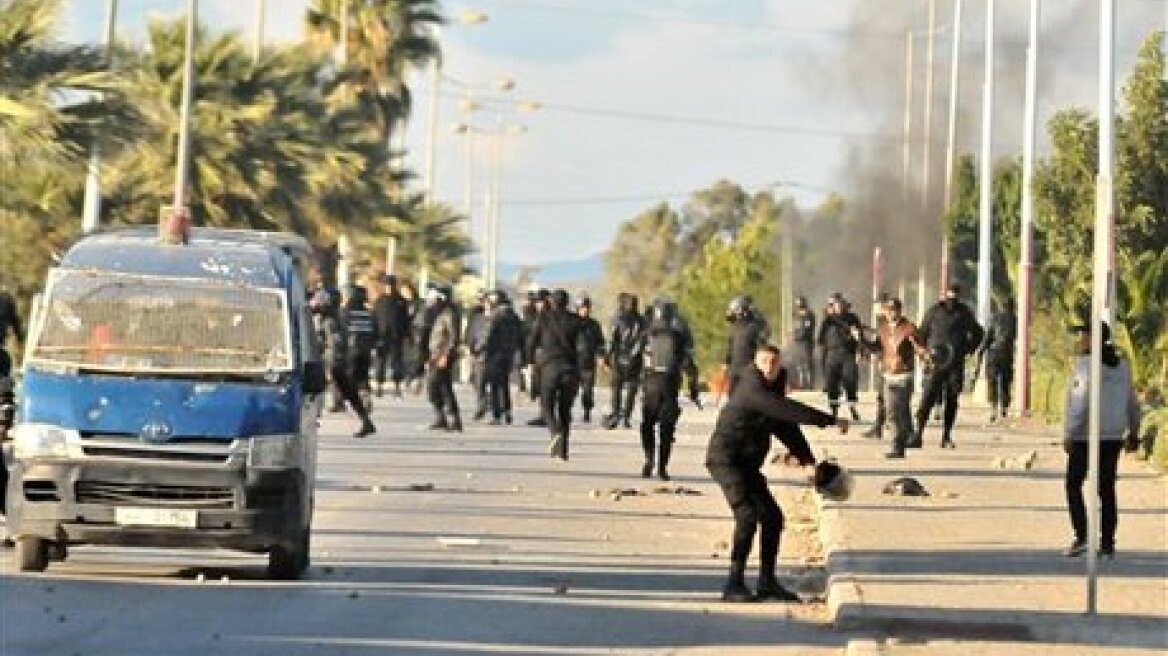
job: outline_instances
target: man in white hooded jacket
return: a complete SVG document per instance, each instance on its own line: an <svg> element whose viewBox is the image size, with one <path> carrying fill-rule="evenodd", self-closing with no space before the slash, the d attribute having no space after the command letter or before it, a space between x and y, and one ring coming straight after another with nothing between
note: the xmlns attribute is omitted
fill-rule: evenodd
<svg viewBox="0 0 1168 656"><path fill-rule="evenodd" d="M1101 398L1099 495L1101 508L1101 530L1100 555L1113 558L1117 523L1116 481L1119 456L1125 444L1130 451L1139 443L1140 406L1133 387L1130 365L1120 358L1111 339L1109 325L1102 325L1103 337ZM1068 457L1065 484L1069 512L1075 536L1065 555L1069 557L1078 557L1087 551L1087 517L1082 489L1088 467L1090 360L1091 331L1087 325L1075 325L1071 330L1077 339L1073 379L1068 389L1063 444Z"/></svg>

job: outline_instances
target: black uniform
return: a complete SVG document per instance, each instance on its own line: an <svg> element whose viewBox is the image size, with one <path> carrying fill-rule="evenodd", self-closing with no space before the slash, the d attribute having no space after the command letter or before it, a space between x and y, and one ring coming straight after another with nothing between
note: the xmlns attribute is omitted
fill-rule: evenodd
<svg viewBox="0 0 1168 656"><path fill-rule="evenodd" d="M528 365L530 374L528 382L528 392L530 400L534 401L538 399L541 392L541 381L540 352L529 353L524 348L524 364ZM525 343L529 340L543 311L536 308L535 303L528 303L522 307L522 314Z"/></svg>
<svg viewBox="0 0 1168 656"><path fill-rule="evenodd" d="M540 355L540 397L543 417L552 436L551 455L567 461L569 450L570 415L579 383L579 356L577 348L581 326L580 318L562 306L543 311L528 338L527 350L532 359L537 351Z"/></svg>
<svg viewBox="0 0 1168 656"><path fill-rule="evenodd" d="M827 314L821 323L817 341L823 350L823 354L826 383L825 389L833 415L838 414L841 395L845 395L850 405L854 419L858 416L855 405L858 401L858 386L859 378L857 360L859 341L853 333L853 329L860 330L862 325L858 317L850 311L842 311L835 314Z"/></svg>
<svg viewBox="0 0 1168 656"><path fill-rule="evenodd" d="M346 369L355 389L362 395L363 404L368 407L371 394L370 373L374 351L377 344L378 327L373 315L361 302L351 302L343 312L342 323L345 327L347 343L346 354Z"/></svg>
<svg viewBox="0 0 1168 656"><path fill-rule="evenodd" d="M1014 362L1017 326L1017 318L1012 309L1007 308L995 314L981 344L981 357L983 357L988 381L988 397L993 410L993 418L1006 415L1011 401L1011 388L1014 370Z"/></svg>
<svg viewBox="0 0 1168 656"><path fill-rule="evenodd" d="M18 340L23 340L23 334L22 325L14 298L8 292L0 291L0 349L6 344L8 333L11 331Z"/></svg>
<svg viewBox="0 0 1168 656"><path fill-rule="evenodd" d="M762 530L760 546L760 581L773 581L784 515L770 492L765 478L760 471L770 450L772 436L779 439L802 464L814 464L815 458L798 425L805 424L827 427L835 422L831 416L798 402L783 397L786 382L783 374L773 383L767 381L761 372L755 369L743 373L736 390L720 413L707 449L706 466L722 490L733 513L735 522L731 555L731 583L741 586L746 562L752 548L754 536L760 525Z"/></svg>
<svg viewBox="0 0 1168 656"><path fill-rule="evenodd" d="M769 328L763 319L752 313L738 318L731 324L725 363L730 374L729 391L732 396L737 385L738 379L752 368L756 350L769 339Z"/></svg>
<svg viewBox="0 0 1168 656"><path fill-rule="evenodd" d="M936 304L926 313L919 330L922 340L933 354L932 369L925 378L923 396L916 416L918 427L913 446L920 446L925 425L934 406L939 402L943 402L943 446L952 446L951 431L956 419L959 398L964 386L965 367L966 357L974 352L984 337L984 331L967 305L955 299L949 299Z"/></svg>
<svg viewBox="0 0 1168 656"><path fill-rule="evenodd" d="M591 412L594 406L594 392L596 380L597 361L599 357L603 356L605 349L605 341L602 328L598 321L591 317L580 317L581 327L577 348L579 356L580 386L580 396L583 412L583 421L588 422L591 417Z"/></svg>
<svg viewBox="0 0 1168 656"><path fill-rule="evenodd" d="M429 400L435 412L436 419L430 428L462 432L460 412L453 385L459 345L459 323L457 309L448 302L442 301L431 308L433 318L429 326L427 345L428 358L427 365L427 384Z"/></svg>
<svg viewBox="0 0 1168 656"><path fill-rule="evenodd" d="M373 311L379 333L376 353L375 374L379 393L387 378L393 382L395 391L400 394L400 385L407 377L405 366L405 345L409 336L411 321L411 309L408 301L397 292L393 291L378 298Z"/></svg>
<svg viewBox="0 0 1168 656"><path fill-rule="evenodd" d="M318 339L323 348L322 361L328 369L333 384L339 394L338 402L342 405L347 402L363 423L362 432L372 427L368 411L350 375L348 330L339 311L335 306L319 306L314 318Z"/></svg>
<svg viewBox="0 0 1168 656"><path fill-rule="evenodd" d="M0 440L5 439L14 424L15 408L14 383L11 374L12 364L10 356L0 340ZM1 448L0 451L0 513L6 513L6 495L9 477L6 462Z"/></svg>
<svg viewBox="0 0 1168 656"><path fill-rule="evenodd" d="M628 428L642 371L642 353L645 324L643 317L636 310L627 309L616 317L610 332L608 362L611 371L612 411L607 421L607 427L614 428L622 422Z"/></svg>
<svg viewBox="0 0 1168 656"><path fill-rule="evenodd" d="M813 389L815 382L815 376L814 357L817 321L814 312L805 307L796 310L794 314L794 328L792 334L794 380L794 386L803 389Z"/></svg>
<svg viewBox="0 0 1168 656"><path fill-rule="evenodd" d="M493 423L512 423L512 405L510 393L510 376L517 352L522 351L523 329L520 319L509 304L502 304L492 311L488 326L485 345L486 357L486 377L490 398Z"/></svg>
<svg viewBox="0 0 1168 656"><path fill-rule="evenodd" d="M685 323L670 314L655 307L644 337L642 378L643 382L641 440L644 454L643 477L650 476L656 463L658 476L663 480L669 480L668 469L676 427L682 411L678 402L683 371L690 377L692 399L697 400L697 370L694 362L692 337Z"/></svg>

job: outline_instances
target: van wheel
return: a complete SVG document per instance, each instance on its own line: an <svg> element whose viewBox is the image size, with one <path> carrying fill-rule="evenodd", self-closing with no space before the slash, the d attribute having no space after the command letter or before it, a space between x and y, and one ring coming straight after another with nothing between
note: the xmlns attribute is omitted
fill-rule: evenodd
<svg viewBox="0 0 1168 656"><path fill-rule="evenodd" d="M269 552L269 558L267 571L270 578L277 580L297 580L307 570L310 560L309 554L310 546L310 531L306 529L301 532L300 537L291 545L286 544L273 546Z"/></svg>
<svg viewBox="0 0 1168 656"><path fill-rule="evenodd" d="M15 551L17 570L24 572L43 572L47 567L49 560L49 553L48 542L42 538L24 536L17 538L15 544Z"/></svg>

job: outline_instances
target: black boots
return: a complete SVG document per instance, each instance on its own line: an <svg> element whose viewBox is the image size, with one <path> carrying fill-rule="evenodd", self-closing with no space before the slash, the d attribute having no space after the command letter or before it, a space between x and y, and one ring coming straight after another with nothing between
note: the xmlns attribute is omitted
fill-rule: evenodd
<svg viewBox="0 0 1168 656"><path fill-rule="evenodd" d="M354 435L355 438L363 438L376 433L376 429L369 416L362 417L362 424L358 431Z"/></svg>
<svg viewBox="0 0 1168 656"><path fill-rule="evenodd" d="M795 593L783 587L773 574L768 576L760 576L755 595L757 601L774 601L788 603L797 603L801 601L800 597Z"/></svg>
<svg viewBox="0 0 1168 656"><path fill-rule="evenodd" d="M750 589L745 584L745 562L732 561L730 567L729 577L723 589L722 596L722 601L729 603L751 603L759 600Z"/></svg>
<svg viewBox="0 0 1168 656"><path fill-rule="evenodd" d="M672 440L662 437L659 446L659 455L657 465L657 473L660 480L665 481L669 481L670 477L667 471L672 449Z"/></svg>

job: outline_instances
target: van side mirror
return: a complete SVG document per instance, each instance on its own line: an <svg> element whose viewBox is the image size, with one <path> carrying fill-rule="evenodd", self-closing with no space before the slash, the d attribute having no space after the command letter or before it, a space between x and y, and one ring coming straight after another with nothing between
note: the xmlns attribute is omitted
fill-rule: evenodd
<svg viewBox="0 0 1168 656"><path fill-rule="evenodd" d="M303 371L302 390L309 395L317 395L323 393L327 388L327 379L323 362L318 361L311 361L304 364Z"/></svg>

